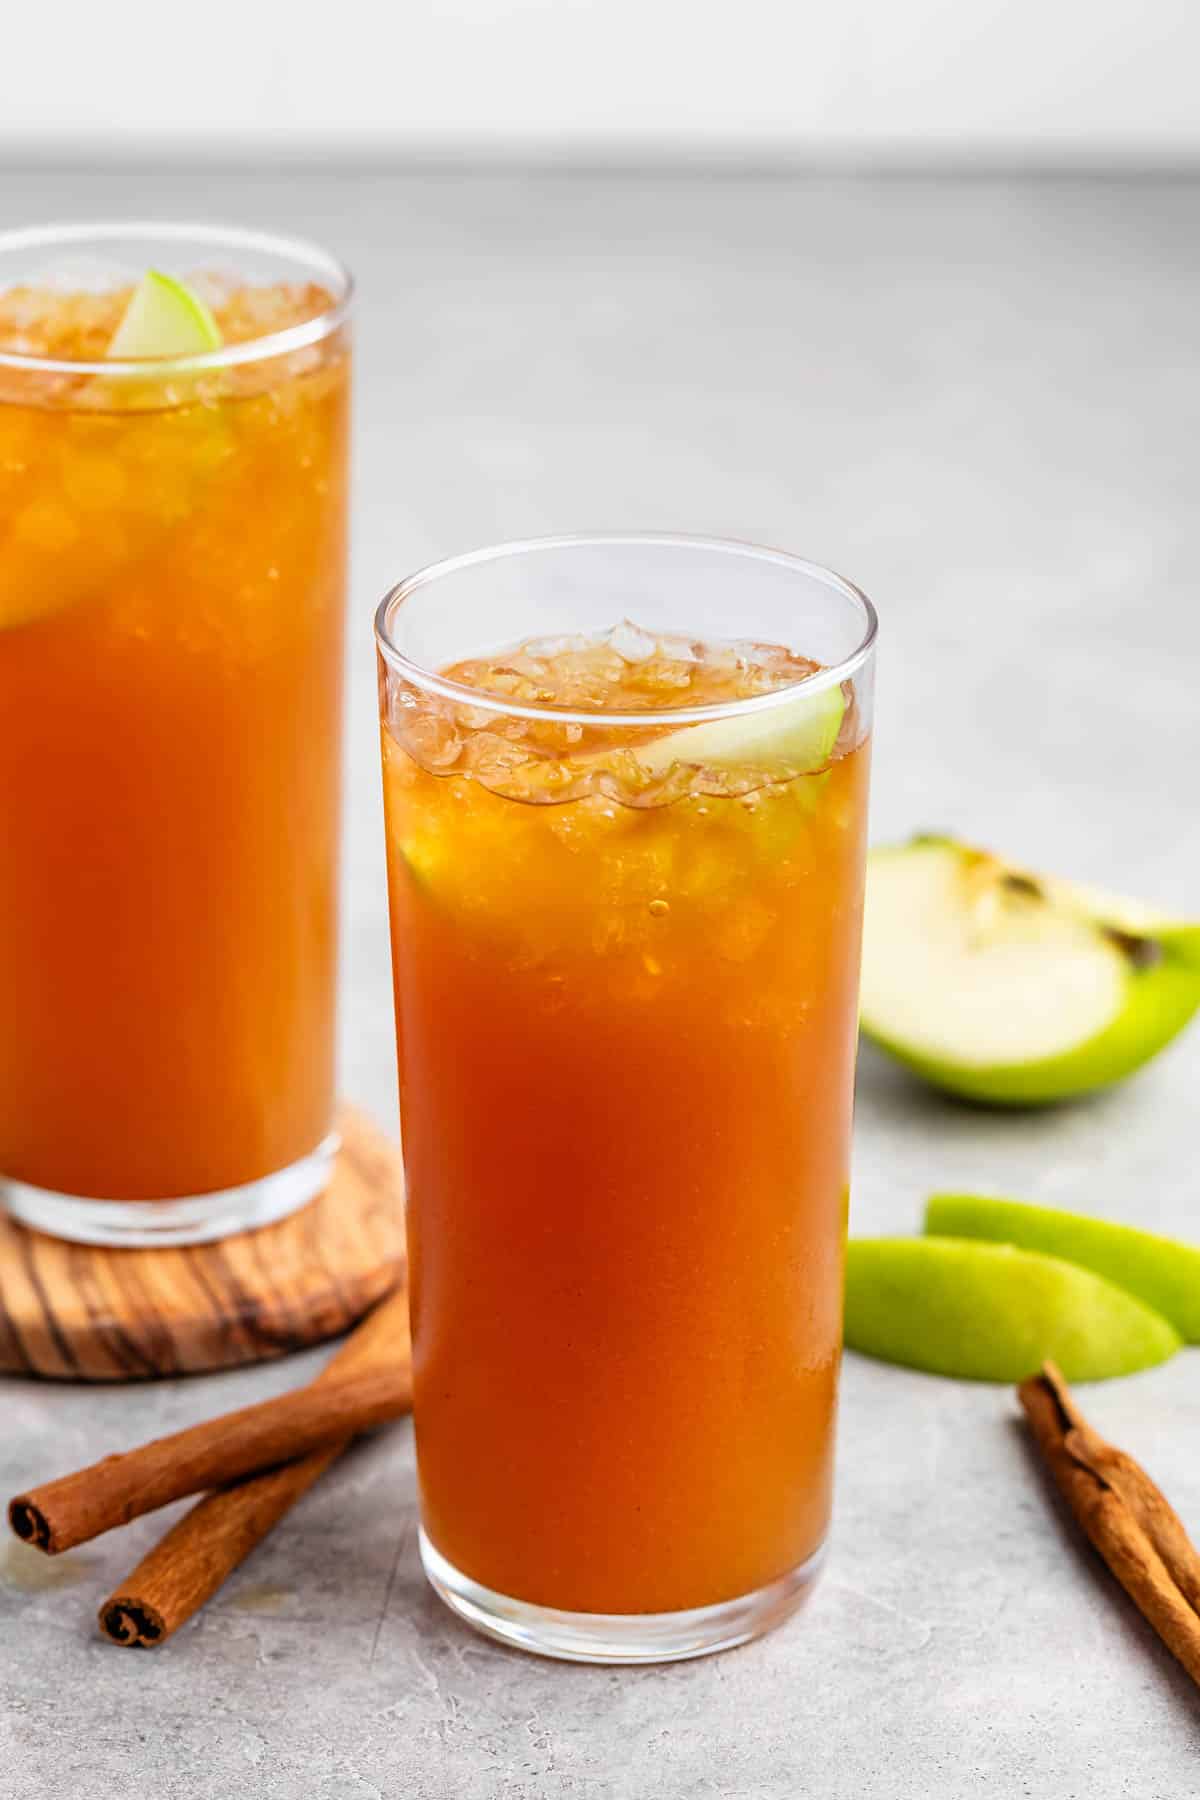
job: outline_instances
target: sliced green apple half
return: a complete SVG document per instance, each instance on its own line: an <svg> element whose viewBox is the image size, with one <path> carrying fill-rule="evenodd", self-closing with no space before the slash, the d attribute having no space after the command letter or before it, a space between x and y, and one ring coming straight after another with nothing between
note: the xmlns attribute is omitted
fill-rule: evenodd
<svg viewBox="0 0 1200 1800"><path fill-rule="evenodd" d="M925 1233L939 1236L1007 1243L1062 1258L1102 1276L1135 1295L1169 1319L1187 1342L1200 1343L1200 1248L1141 1229L1070 1212L985 1195L944 1193L931 1196L926 1206Z"/></svg>
<svg viewBox="0 0 1200 1800"><path fill-rule="evenodd" d="M1200 1007L1200 925L1163 917L1136 903L1030 873L986 852L946 838L920 837L905 845L874 850L869 860L862 979L862 1027L867 1036L936 1086L967 1097L1004 1105L1048 1104L1115 1083L1148 1061L1178 1033Z"/></svg>
<svg viewBox="0 0 1200 1800"><path fill-rule="evenodd" d="M802 682L793 694L773 705L733 713L727 717L684 726L636 748L637 761L654 775L663 775L678 764L727 771L744 769L766 770L778 780L823 769L833 753L846 711L847 697L841 684L807 693Z"/></svg>
<svg viewBox="0 0 1200 1800"><path fill-rule="evenodd" d="M929 1237L851 1240L847 1252L845 1338L851 1348L880 1359L955 1378L1016 1383L1036 1371L1047 1357L1057 1363L1069 1380L1086 1381L1122 1376L1164 1361L1180 1347L1180 1336L1166 1318L1120 1287L1073 1263L1006 1244Z"/></svg>

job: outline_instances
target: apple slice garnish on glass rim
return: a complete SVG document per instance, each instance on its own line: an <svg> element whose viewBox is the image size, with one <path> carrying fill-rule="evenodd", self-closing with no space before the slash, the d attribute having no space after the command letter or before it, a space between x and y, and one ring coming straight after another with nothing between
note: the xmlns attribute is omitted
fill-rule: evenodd
<svg viewBox="0 0 1200 1800"><path fill-rule="evenodd" d="M157 270L148 270L134 291L107 349L107 358L123 360L155 360L186 357L221 349L222 335L210 308L185 282Z"/></svg>
<svg viewBox="0 0 1200 1800"><path fill-rule="evenodd" d="M665 775L675 764L725 770L744 767L778 772L777 778L819 771L829 762L848 706L841 683L808 692L803 681L772 704L732 711L729 716L680 727L633 749L637 761L654 775Z"/></svg>

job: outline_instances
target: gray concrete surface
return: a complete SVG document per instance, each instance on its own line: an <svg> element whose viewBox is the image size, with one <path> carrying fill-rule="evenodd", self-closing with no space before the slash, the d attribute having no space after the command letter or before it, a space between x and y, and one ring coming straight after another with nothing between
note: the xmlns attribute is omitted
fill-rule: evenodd
<svg viewBox="0 0 1200 1800"><path fill-rule="evenodd" d="M395 176L0 173L0 223L103 213L221 216L305 231L338 246L362 280L357 546L353 587L344 1036L345 1089L392 1121L394 1098L369 620L381 588L420 561L502 536L580 527L687 527L779 542L845 570L875 596L883 616L874 837L942 825L1082 877L1200 911L1198 518L1200 186L1187 183ZM150 1791L166 1800L825 1800L1018 1800L1185 1800L1200 1793L1198 1696L1062 1524L1027 1452L1009 1393L926 1378L850 1357L846 1366L836 1536L831 1566L808 1612L766 1641L719 1659L650 1672L590 1671L527 1660L472 1637L432 1602L417 1566L410 1434L399 1427L348 1457L172 1645L147 1655L106 1648L91 1629L93 1605L162 1528L154 1519L51 1563L0 1548L0 1800L79 1800ZM991 1117L938 1101L871 1056L861 1068L854 1217L857 1230L910 1229L931 1186L975 1184L1197 1235L1197 1033L1112 1097L1041 1117ZM125 1390L0 1383L0 1489L296 1382L317 1364L315 1354L260 1371ZM1088 1392L1099 1427L1143 1457L1187 1517L1200 1526L1200 1363L1194 1350L1165 1368Z"/></svg>

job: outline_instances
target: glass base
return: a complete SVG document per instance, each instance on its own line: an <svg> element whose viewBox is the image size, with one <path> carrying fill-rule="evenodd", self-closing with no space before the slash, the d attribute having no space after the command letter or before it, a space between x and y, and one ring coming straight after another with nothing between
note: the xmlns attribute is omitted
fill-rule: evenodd
<svg viewBox="0 0 1200 1800"><path fill-rule="evenodd" d="M510 1598L488 1589L461 1573L436 1550L422 1528L418 1539L424 1570L435 1591L453 1612L483 1633L507 1645L550 1658L598 1664L640 1664L680 1660L714 1653L737 1646L770 1630L796 1611L813 1587L824 1557L824 1544L807 1561L763 1588L716 1605L656 1614L595 1614L557 1610Z"/></svg>
<svg viewBox="0 0 1200 1800"><path fill-rule="evenodd" d="M308 1203L329 1184L340 1139L331 1133L314 1151L302 1159L254 1182L197 1196L159 1200L125 1202L70 1196L0 1177L0 1205L24 1225L63 1240L122 1248L189 1245L212 1241L274 1223Z"/></svg>

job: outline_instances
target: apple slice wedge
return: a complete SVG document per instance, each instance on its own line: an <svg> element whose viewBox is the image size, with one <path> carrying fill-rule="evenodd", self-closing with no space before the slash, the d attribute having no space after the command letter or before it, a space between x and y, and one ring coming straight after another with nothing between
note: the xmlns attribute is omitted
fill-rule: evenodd
<svg viewBox="0 0 1200 1800"><path fill-rule="evenodd" d="M135 289L107 349L108 359L160 359L189 356L222 348L222 335L212 312L200 296L180 280L157 270L148 270Z"/></svg>
<svg viewBox="0 0 1200 1800"><path fill-rule="evenodd" d="M1042 1105L1087 1093L1120 1080L1151 1059L1183 1028L1200 1006L1200 925L1163 917L1136 903L1033 874L986 852L944 837L921 837L901 846L876 849L869 858L862 980L862 1027L866 1035L932 1084L965 1097L1003 1105Z"/></svg>
<svg viewBox="0 0 1200 1800"><path fill-rule="evenodd" d="M1102 1276L1132 1293L1169 1319L1187 1342L1200 1343L1200 1248L1137 1228L1066 1211L979 1194L939 1192L928 1199L924 1224L926 1235L1007 1243L1062 1258Z"/></svg>
<svg viewBox="0 0 1200 1800"><path fill-rule="evenodd" d="M1035 1372L1047 1358L1056 1362L1069 1380L1088 1381L1125 1375L1167 1360L1181 1345L1173 1324L1124 1289L1073 1263L1006 1244L937 1237L851 1240L847 1248L845 1336L848 1347L880 1359L955 1378L1014 1383Z"/></svg>
<svg viewBox="0 0 1200 1800"><path fill-rule="evenodd" d="M653 775L663 775L677 765L725 770L751 768L770 772L774 780L821 771L829 761L837 741L847 707L846 695L841 683L809 692L802 681L788 697L766 706L745 710L724 718L683 726L636 748L636 760Z"/></svg>

